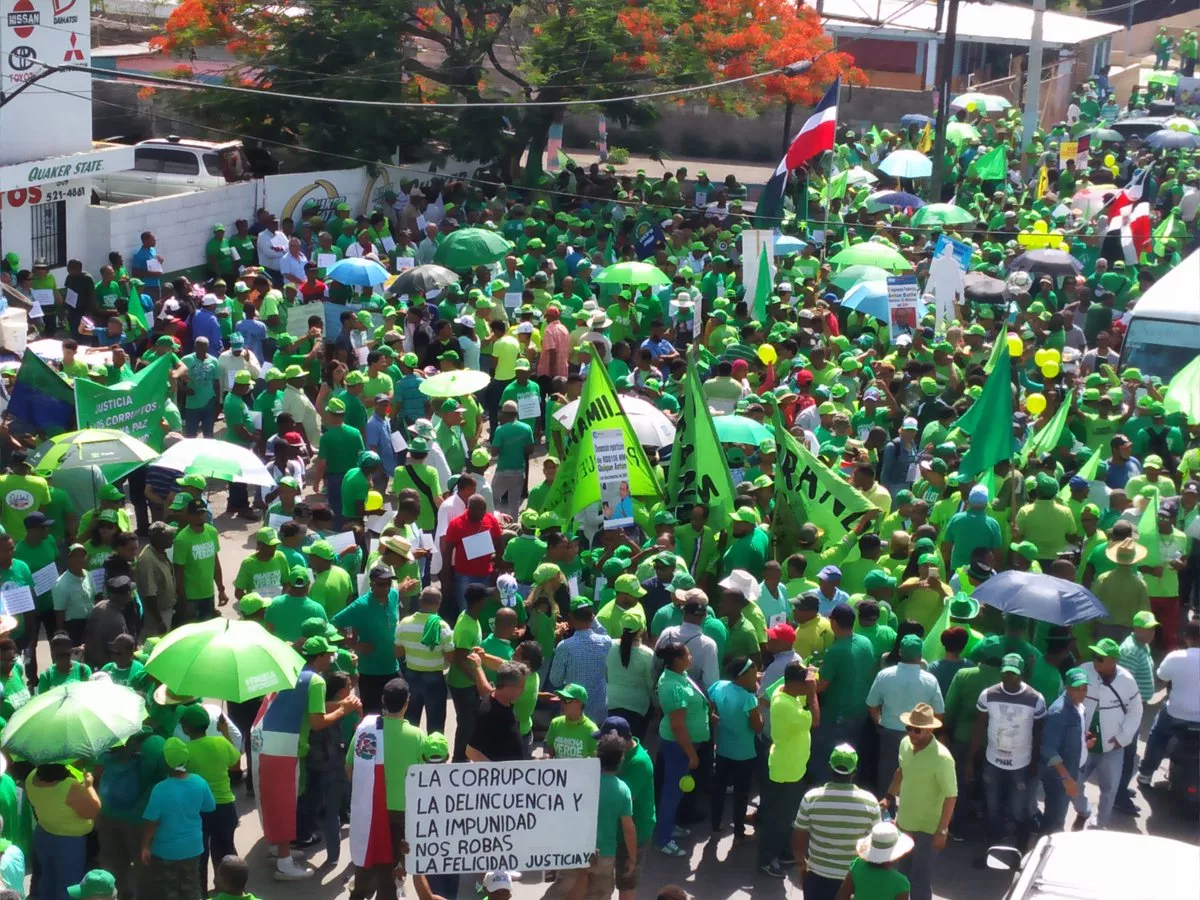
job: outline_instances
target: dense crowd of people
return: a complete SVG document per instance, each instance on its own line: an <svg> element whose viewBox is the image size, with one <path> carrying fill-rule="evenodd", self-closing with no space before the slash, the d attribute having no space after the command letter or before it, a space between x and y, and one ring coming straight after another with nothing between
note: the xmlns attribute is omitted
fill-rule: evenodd
<svg viewBox="0 0 1200 900"><path fill-rule="evenodd" d="M13 757L0 777L0 881L42 899L248 897L235 789L259 800L275 879L302 880L342 868L343 827L364 790L355 762L377 730L386 749L387 853L369 856L351 820L352 898L395 898L405 882L405 777L410 766L597 757L601 773L595 855L587 868L545 873L552 896L633 899L648 852L675 859L683 881L694 840L732 831L734 845L750 842L763 879L799 878L808 900L930 899L948 840L986 847L1136 814L1132 791L1150 789L1174 732L1200 720L1200 505L1200 421L1169 403L1166 378L1118 367L1126 325L1141 296L1199 245L1197 154L1125 140L1059 166L1059 146L1097 123L1107 98L1093 83L1076 93L1071 122L1038 133L1022 158L1017 115L964 109L944 160L945 197L877 200L877 164L894 150L923 148L929 129L841 131L835 150L796 175L777 237L799 248L774 254L767 297L743 277L743 234L756 225L737 179L571 166L541 191L409 185L358 217L344 204L211 226L206 280L173 279L150 231L128 260L115 251L95 279L73 260L61 285L40 265L5 259L6 281L32 301L43 336L62 338L61 376L120 385L165 355L172 383L161 424L165 447L212 436L260 457L274 486L230 482L222 511L206 477L150 463L112 484L99 472L38 474L35 450L48 435L9 415L2 426L0 573L4 590L31 593L33 610L0 619L0 715L7 721L34 697L76 682L107 679L143 694L149 714L142 732L92 758L35 764ZM671 441L644 442L661 497L631 495L567 516L547 501L577 439L562 412L601 365L622 399L679 428L688 377L699 377L708 418L738 417L749 435L721 441L734 495L727 528L713 528L714 508L670 496ZM237 613L304 656L299 682L269 699L222 703L175 693L144 668L157 643L179 626ZM851 248L887 249L916 274L929 305L907 329L841 303L856 283L836 257ZM843 534L825 534L782 488L779 426L872 507ZM1069 625L1006 612L972 595L1008 571L1072 582L1094 595L1104 615ZM996 379L1012 403L1011 452L982 472L963 465L972 437L959 423ZM296 736L297 793L282 819L255 779L263 718ZM392 289L469 227L503 237L505 252L453 269L439 287ZM958 284L945 307L933 288L943 235L971 249L968 269L997 279L1003 294L981 301ZM1112 202L1124 197L1154 210L1156 233L1133 262L1104 249ZM325 278L340 259L377 261L389 280L362 288ZM1070 274L1016 266L1025 250L1062 246L1078 264ZM411 875L417 897L458 897L459 875ZM603 272L640 259L663 275L657 283L613 283ZM483 897L508 900L517 872L478 873ZM460 392L421 390L454 374L486 373L485 386ZM252 545L229 566L234 519L255 522ZM1143 711L1168 686L1139 760ZM964 216L939 222L919 209L943 198ZM1012 166L979 172L995 147L1011 149ZM324 311L298 326L288 310L317 301ZM1075 203L1094 185L1112 185L1097 207ZM88 345L111 351L104 365L79 360ZM1052 443L1021 452L1057 420ZM22 377L6 363L6 391ZM922 178L896 185L921 194Z"/></svg>

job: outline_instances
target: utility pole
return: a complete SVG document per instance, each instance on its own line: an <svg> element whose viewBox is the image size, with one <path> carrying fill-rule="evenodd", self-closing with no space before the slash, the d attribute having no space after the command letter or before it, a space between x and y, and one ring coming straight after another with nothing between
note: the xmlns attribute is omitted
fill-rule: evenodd
<svg viewBox="0 0 1200 900"><path fill-rule="evenodd" d="M1043 51L1043 19L1047 0L1033 0L1034 15L1029 52L1026 70L1026 85L1022 123L1022 139L1021 143L1022 163L1025 153L1031 145L1034 133L1038 125L1039 116L1040 87Z"/></svg>
<svg viewBox="0 0 1200 900"><path fill-rule="evenodd" d="M960 0L949 0L946 37L942 47L938 83L938 99L936 121L936 132L932 156L932 171L930 197L930 202L940 202L943 176L943 159L945 152L945 137L949 114L957 35L957 22Z"/></svg>

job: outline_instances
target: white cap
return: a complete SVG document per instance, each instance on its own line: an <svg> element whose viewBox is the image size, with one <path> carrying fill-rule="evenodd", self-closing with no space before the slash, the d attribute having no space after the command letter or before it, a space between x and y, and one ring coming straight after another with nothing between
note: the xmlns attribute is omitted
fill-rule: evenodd
<svg viewBox="0 0 1200 900"><path fill-rule="evenodd" d="M516 334L532 334L534 330L533 324L529 322L522 322L517 325L516 330Z"/></svg>
<svg viewBox="0 0 1200 900"><path fill-rule="evenodd" d="M913 417L907 417L903 419L901 430L918 430L918 420Z"/></svg>
<svg viewBox="0 0 1200 900"><path fill-rule="evenodd" d="M489 892L501 890L512 890L512 880L510 875L507 871L500 869L488 873L484 876L483 883L484 890Z"/></svg>
<svg viewBox="0 0 1200 900"><path fill-rule="evenodd" d="M792 292L793 288L790 282L781 282L777 288L778 292Z"/></svg>
<svg viewBox="0 0 1200 900"><path fill-rule="evenodd" d="M474 328L476 323L475 316L469 315L463 315L454 321L458 324L470 328Z"/></svg>
<svg viewBox="0 0 1200 900"><path fill-rule="evenodd" d="M218 305L220 301L214 293L206 293L201 300L203 306L213 306Z"/></svg>

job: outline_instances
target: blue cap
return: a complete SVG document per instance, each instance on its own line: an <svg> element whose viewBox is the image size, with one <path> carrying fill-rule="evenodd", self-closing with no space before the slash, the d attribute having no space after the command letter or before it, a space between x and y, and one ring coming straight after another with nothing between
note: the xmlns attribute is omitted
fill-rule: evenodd
<svg viewBox="0 0 1200 900"><path fill-rule="evenodd" d="M843 576L840 568L834 565L828 565L821 569L818 575L818 579L821 580L833 579L835 578L839 579Z"/></svg>
<svg viewBox="0 0 1200 900"><path fill-rule="evenodd" d="M1089 481L1077 475L1070 478L1068 484L1071 489L1080 488L1089 488Z"/></svg>

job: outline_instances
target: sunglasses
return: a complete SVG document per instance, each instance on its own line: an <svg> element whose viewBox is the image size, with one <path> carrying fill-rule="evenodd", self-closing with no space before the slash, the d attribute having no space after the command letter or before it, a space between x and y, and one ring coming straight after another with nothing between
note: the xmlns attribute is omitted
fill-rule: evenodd
<svg viewBox="0 0 1200 900"><path fill-rule="evenodd" d="M921 728L910 726L906 726L905 731L909 734L920 734L926 730Z"/></svg>

